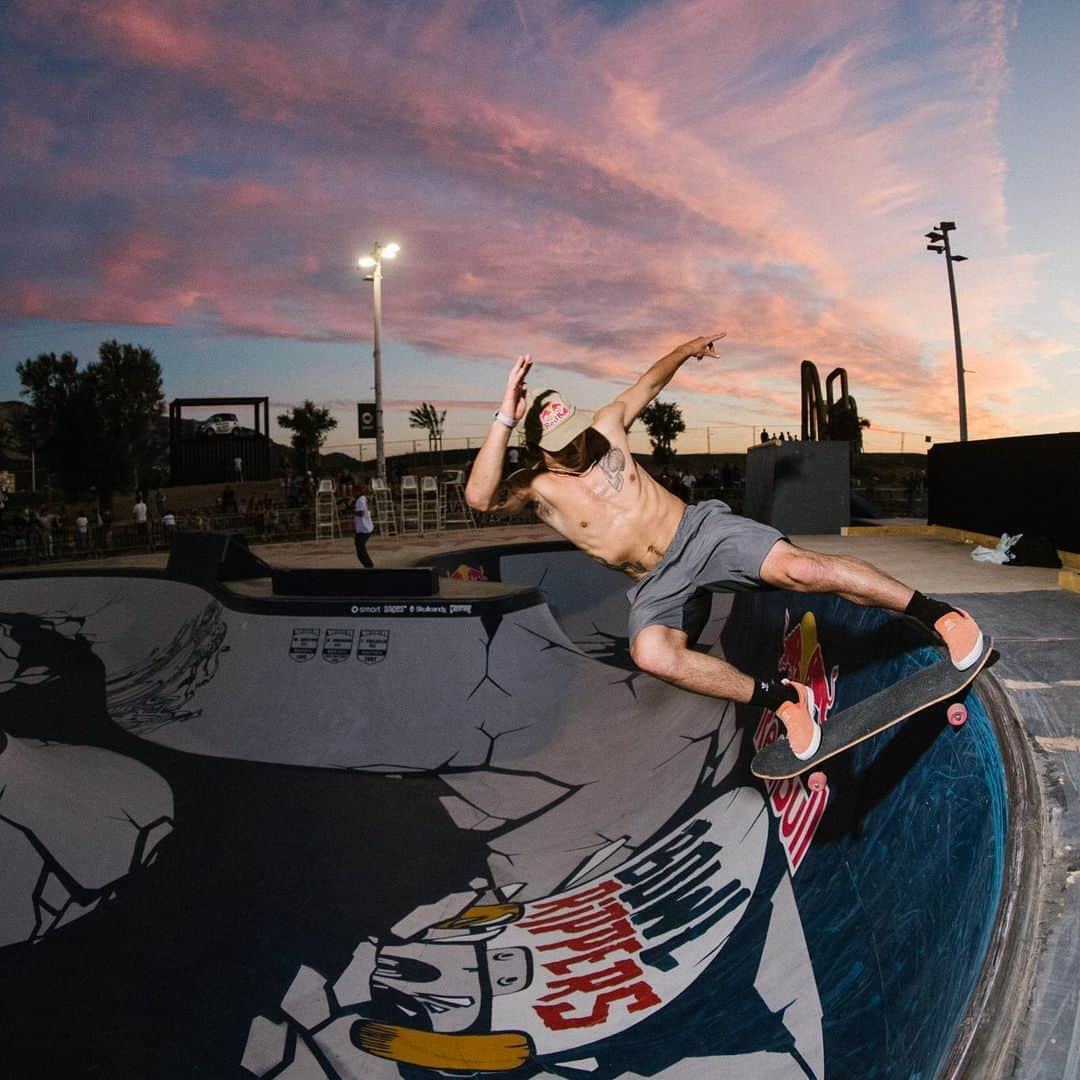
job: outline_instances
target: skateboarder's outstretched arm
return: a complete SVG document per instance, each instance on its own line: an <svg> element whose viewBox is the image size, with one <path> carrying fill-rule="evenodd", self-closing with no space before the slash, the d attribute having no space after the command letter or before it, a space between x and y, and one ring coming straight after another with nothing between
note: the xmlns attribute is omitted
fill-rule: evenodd
<svg viewBox="0 0 1080 1080"><path fill-rule="evenodd" d="M465 490L466 501L471 508L482 511L501 510L516 511L528 503L529 470L521 470L509 479L506 484L502 483L503 460L514 426L523 419L526 409L526 378L532 365L532 356L524 355L518 357L509 375L501 404L493 420L489 431L473 464Z"/></svg>
<svg viewBox="0 0 1080 1080"><path fill-rule="evenodd" d="M623 407L622 422L627 431L640 414L668 383L685 361L691 358L716 357L715 344L727 335L723 332L698 337L679 346L653 364L631 387L616 398L612 405Z"/></svg>

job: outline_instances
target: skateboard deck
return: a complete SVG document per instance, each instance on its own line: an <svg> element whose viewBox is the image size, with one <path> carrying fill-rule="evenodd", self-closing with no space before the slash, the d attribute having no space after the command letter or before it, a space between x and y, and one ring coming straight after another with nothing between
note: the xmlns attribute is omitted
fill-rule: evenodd
<svg viewBox="0 0 1080 1080"><path fill-rule="evenodd" d="M956 696L973 681L987 663L993 650L993 641L987 638L978 660L965 671L958 671L947 657L879 691L832 716L821 726L821 741L817 754L803 762L793 754L784 735L757 752L751 761L751 772L761 778L771 780L789 779L815 768L824 761L897 724L918 712Z"/></svg>

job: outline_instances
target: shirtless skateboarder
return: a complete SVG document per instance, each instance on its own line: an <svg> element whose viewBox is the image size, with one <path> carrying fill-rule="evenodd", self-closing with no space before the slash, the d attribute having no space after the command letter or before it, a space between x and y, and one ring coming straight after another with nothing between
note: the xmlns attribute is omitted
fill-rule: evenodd
<svg viewBox="0 0 1080 1080"><path fill-rule="evenodd" d="M531 356L519 356L509 375L501 405L475 461L466 488L466 500L473 509L515 511L530 505L541 519L599 562L626 572L636 583L628 590L630 653L637 666L658 678L698 693L770 709L784 722L791 750L803 761L814 755L820 742L817 704L809 687L766 673L752 675L692 647L708 613L709 593L772 587L809 593L830 592L858 604L871 605L913 617L943 641L956 668L963 670L979 659L984 639L971 616L915 591L860 559L818 553L795 546L774 528L733 514L725 503L714 499L689 506L635 464L626 434L637 417L689 358L717 357L715 346L725 332L694 338L661 358L633 385L592 416L574 408L557 390L547 389L526 398ZM502 481L503 460L512 431L524 419L525 441L540 461Z"/></svg>

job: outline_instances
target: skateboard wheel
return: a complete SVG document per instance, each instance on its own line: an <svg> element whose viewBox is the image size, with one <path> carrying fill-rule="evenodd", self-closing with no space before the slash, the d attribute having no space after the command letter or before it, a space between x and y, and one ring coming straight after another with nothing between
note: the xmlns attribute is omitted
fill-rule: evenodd
<svg viewBox="0 0 1080 1080"><path fill-rule="evenodd" d="M947 717L949 724L955 727L959 727L965 723L968 717L966 706L962 703L955 703L949 706L947 713Z"/></svg>
<svg viewBox="0 0 1080 1080"><path fill-rule="evenodd" d="M826 788L828 784L827 776L824 772L820 771L811 772L808 778L808 786L811 791L820 791Z"/></svg>

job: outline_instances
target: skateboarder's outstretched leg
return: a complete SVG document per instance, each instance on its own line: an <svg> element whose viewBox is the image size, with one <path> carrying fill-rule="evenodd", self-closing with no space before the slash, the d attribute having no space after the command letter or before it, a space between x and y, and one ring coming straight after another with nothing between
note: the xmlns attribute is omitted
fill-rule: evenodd
<svg viewBox="0 0 1080 1080"><path fill-rule="evenodd" d="M963 671L976 662L983 649L983 635L971 615L943 602L926 597L883 572L868 562L848 556L829 555L800 548L786 541L779 541L772 547L761 566L760 576L765 585L811 593L832 593L857 604L875 606L914 618L945 646L955 667Z"/></svg>
<svg viewBox="0 0 1080 1080"><path fill-rule="evenodd" d="M944 644L956 669L965 670L978 660L983 648L983 635L971 616L945 603L928 598L862 560L846 556L832 556L799 548L781 539L768 551L758 574L764 585L810 593L831 593L858 604L876 606L913 618ZM772 710L784 724L792 752L803 761L813 756L821 739L817 706L810 688L775 676L751 677L725 661L690 649L686 632L655 623L639 630L631 645L631 654L638 668L690 691Z"/></svg>

